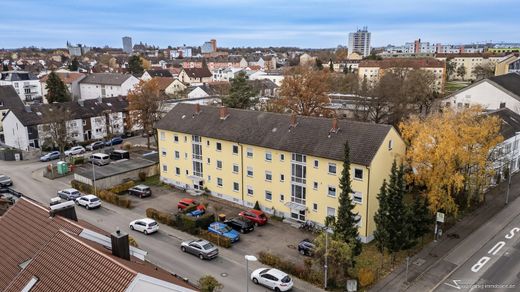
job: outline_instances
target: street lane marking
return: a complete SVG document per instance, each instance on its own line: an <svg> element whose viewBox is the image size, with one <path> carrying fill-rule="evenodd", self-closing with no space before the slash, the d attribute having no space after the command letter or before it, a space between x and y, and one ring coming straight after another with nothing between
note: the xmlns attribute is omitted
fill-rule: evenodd
<svg viewBox="0 0 520 292"><path fill-rule="evenodd" d="M475 273L479 272L479 271L491 258L487 256L483 256L471 267L471 271ZM495 256L506 244L506 242L504 241L498 241L488 252L488 254ZM511 240L515 237L516 233L520 232L520 228L516 227L514 227L505 235L505 239Z"/></svg>
<svg viewBox="0 0 520 292"><path fill-rule="evenodd" d="M451 281L455 284L448 283L450 282L445 282L444 284L448 286L452 287L458 290L461 290L461 285L460 287L459 282L462 280L453 280Z"/></svg>

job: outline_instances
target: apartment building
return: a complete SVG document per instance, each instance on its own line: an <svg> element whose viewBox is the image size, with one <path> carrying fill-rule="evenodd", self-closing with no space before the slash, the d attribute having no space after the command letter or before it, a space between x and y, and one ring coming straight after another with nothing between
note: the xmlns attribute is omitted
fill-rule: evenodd
<svg viewBox="0 0 520 292"><path fill-rule="evenodd" d="M94 73L88 75L79 82L80 94L80 99L84 100L101 98L119 96L125 96L133 89L135 85L139 83L139 79L130 74L108 73Z"/></svg>
<svg viewBox="0 0 520 292"><path fill-rule="evenodd" d="M22 101L26 104L42 101L42 93L40 83L38 78L33 74L27 71L4 71L0 73L0 86L5 85L9 85L13 86L16 92Z"/></svg>
<svg viewBox="0 0 520 292"><path fill-rule="evenodd" d="M441 61L449 62L453 63L455 68L454 72L450 75L450 79L454 79L475 80L477 77L474 72L475 67L480 66L488 66L494 67L498 62L502 61L506 57L503 55L497 55L478 53L462 53L458 54L436 54L435 58ZM463 78L457 75L457 68L462 67L460 66L464 66L465 70L465 74Z"/></svg>
<svg viewBox="0 0 520 292"><path fill-rule="evenodd" d="M314 117L302 117L293 115L185 104L177 104L157 125L159 141L161 180L165 183L197 192L204 190L217 197L251 208L257 201L265 212L299 222L310 220L322 225L327 216L337 216L340 178L343 165L344 142L348 141L350 146L351 174L353 191L352 199L360 219L359 228L361 239L365 242L372 240L375 227L373 217L378 207L377 194L384 179L389 177L392 162L403 158L405 151L405 144L393 126Z"/></svg>
<svg viewBox="0 0 520 292"><path fill-rule="evenodd" d="M349 33L348 45L348 49L349 53L356 52L360 54L364 57L370 56L371 48L371 34L365 26L363 29L359 29L355 32Z"/></svg>
<svg viewBox="0 0 520 292"><path fill-rule="evenodd" d="M370 86L374 86L380 78L385 72L399 68L407 69L408 70L419 69L428 71L432 73L435 79L434 84L435 90L440 93L444 93L445 77L446 71L445 62L437 60L433 58L387 58L389 59L377 60L362 60L358 66L358 75L361 80L366 79Z"/></svg>

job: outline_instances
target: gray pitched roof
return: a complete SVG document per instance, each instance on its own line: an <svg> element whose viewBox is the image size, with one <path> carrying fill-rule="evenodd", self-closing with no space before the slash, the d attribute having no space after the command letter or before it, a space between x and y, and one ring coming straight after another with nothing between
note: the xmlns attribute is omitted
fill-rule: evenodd
<svg viewBox="0 0 520 292"><path fill-rule="evenodd" d="M0 110L11 109L17 109L24 108L24 105L20 98L13 87L9 85L10 86L0 86Z"/></svg>
<svg viewBox="0 0 520 292"><path fill-rule="evenodd" d="M126 80L132 76L132 75L128 74L112 73L93 73L88 75L85 78L79 82L82 84L92 84L111 85L115 85L119 86L123 84Z"/></svg>
<svg viewBox="0 0 520 292"><path fill-rule="evenodd" d="M497 110L493 111L487 113L487 115L496 116L502 120L501 126L500 133L504 138L506 140L515 136L515 132L520 132L520 115L507 108L502 108Z"/></svg>
<svg viewBox="0 0 520 292"><path fill-rule="evenodd" d="M1 72L0 76L0 80L11 81L36 80L38 80L38 79L35 75L30 72L24 71L4 71L6 72Z"/></svg>
<svg viewBox="0 0 520 292"><path fill-rule="evenodd" d="M57 114L65 114L70 115L70 119L83 119L102 115L104 111L108 110L111 112L121 112L126 110L128 106L128 103L126 99L122 97L110 97L108 98L98 99L85 100L81 102L73 101L61 103L43 104L35 104L28 106L11 110L24 126L31 126L49 123L53 121L53 116Z"/></svg>
<svg viewBox="0 0 520 292"><path fill-rule="evenodd" d="M267 112L233 109L228 109L229 116L225 120L220 119L218 107L202 106L200 114L195 114L195 106L188 104L177 104L157 125L158 129L173 131L263 147L342 161L344 148L343 144L348 140L351 151L351 162L360 165L369 165L392 126L379 124L366 123L343 120L338 120L339 131L329 134L332 127L332 119L324 118L298 116L296 128L289 129L291 115Z"/></svg>
<svg viewBox="0 0 520 292"><path fill-rule="evenodd" d="M490 77L489 80L495 83L514 94L519 98L520 98L520 74L514 73L508 73L508 74L497 76Z"/></svg>
<svg viewBox="0 0 520 292"><path fill-rule="evenodd" d="M213 75L206 66L202 68L183 68L182 70L186 72L187 75L191 78L195 78L212 77Z"/></svg>
<svg viewBox="0 0 520 292"><path fill-rule="evenodd" d="M163 69L156 69L152 70L146 70L147 73L152 77L173 77L173 76L169 70Z"/></svg>

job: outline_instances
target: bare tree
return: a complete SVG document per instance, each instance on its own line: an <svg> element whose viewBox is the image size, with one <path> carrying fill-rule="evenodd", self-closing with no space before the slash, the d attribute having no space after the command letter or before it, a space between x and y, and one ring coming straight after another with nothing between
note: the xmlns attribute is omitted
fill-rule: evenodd
<svg viewBox="0 0 520 292"><path fill-rule="evenodd" d="M60 104L55 104L55 106L49 108L49 112L46 123L42 125L42 132L44 139L45 143L53 147L57 147L61 153L63 153L67 145L73 141L72 137L74 133L73 130L70 110L64 106Z"/></svg>

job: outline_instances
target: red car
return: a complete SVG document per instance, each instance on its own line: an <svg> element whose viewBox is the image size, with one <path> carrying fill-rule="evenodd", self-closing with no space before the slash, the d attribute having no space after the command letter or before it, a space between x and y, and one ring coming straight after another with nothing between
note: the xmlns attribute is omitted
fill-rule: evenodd
<svg viewBox="0 0 520 292"><path fill-rule="evenodd" d="M264 212L259 210L254 209L250 209L250 210L239 212L239 216L246 218L254 222L256 226L263 225L267 224L268 219Z"/></svg>
<svg viewBox="0 0 520 292"><path fill-rule="evenodd" d="M180 200L177 205L179 211L182 211L191 206L197 206L197 210L205 211L205 209L204 205L197 203L194 199L188 198L184 198Z"/></svg>

